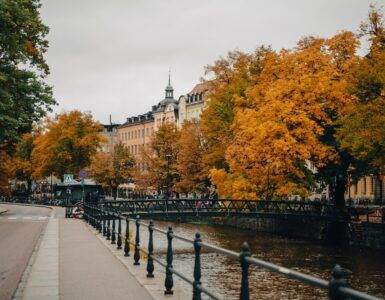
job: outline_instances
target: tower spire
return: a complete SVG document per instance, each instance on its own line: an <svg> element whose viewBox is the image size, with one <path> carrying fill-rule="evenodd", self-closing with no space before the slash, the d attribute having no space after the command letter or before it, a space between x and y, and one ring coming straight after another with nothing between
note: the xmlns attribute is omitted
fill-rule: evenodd
<svg viewBox="0 0 385 300"><path fill-rule="evenodd" d="M168 84L165 90L165 98L169 99L173 99L173 91L174 91L172 86L171 83L171 69L169 68L168 80Z"/></svg>

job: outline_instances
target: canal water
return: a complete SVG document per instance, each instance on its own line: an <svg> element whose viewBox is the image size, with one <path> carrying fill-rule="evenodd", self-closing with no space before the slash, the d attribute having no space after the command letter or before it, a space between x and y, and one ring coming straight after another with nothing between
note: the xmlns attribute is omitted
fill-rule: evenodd
<svg viewBox="0 0 385 300"><path fill-rule="evenodd" d="M253 256L273 263L299 271L328 279L332 268L335 264L339 264L348 271L348 279L351 286L361 291L366 292L385 299L385 254L377 251L328 246L321 243L286 238L273 235L232 228L228 227L185 223L173 223L161 221L156 221L154 226L166 230L168 226L172 226L174 233L189 238L193 239L196 232L200 232L203 241L231 250L238 252L242 243L247 240L251 248ZM300 283L257 267L250 266L250 299L320 299L326 298L326 292ZM202 283L206 288L225 299L238 299L239 295L241 275L239 261L208 251L202 251ZM175 251L173 264L174 269L193 279L194 256L192 244L173 239L173 247ZM162 234L154 231L154 251L156 255L166 261L167 238ZM147 249L148 237L147 228L141 228L141 245ZM191 286L176 278L174 274L174 283L181 284L186 291L191 292ZM155 263L155 269L164 268ZM131 233L134 229L133 222L131 222Z"/></svg>

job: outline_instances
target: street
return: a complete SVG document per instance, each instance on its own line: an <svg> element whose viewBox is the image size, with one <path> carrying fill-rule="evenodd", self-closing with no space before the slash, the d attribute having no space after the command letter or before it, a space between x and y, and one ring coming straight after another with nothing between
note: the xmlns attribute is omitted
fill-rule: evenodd
<svg viewBox="0 0 385 300"><path fill-rule="evenodd" d="M0 215L0 299L11 299L17 287L40 235L44 229L51 212L48 208L1 204L2 208L9 210Z"/></svg>

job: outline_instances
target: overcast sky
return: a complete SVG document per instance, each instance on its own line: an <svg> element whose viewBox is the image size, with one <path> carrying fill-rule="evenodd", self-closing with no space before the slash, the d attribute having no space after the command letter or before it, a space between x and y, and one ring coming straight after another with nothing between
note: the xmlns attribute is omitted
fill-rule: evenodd
<svg viewBox="0 0 385 300"><path fill-rule="evenodd" d="M371 1L361 0L247 0L109 0L43 0L42 15L44 21L50 28L49 41L51 45L46 56L51 69L48 81L54 88L54 94L59 104L54 111L78 109L91 112L100 122L107 122L110 113L114 122L123 122L128 116L146 112L164 97L164 89L167 83L168 71L171 67L172 79L176 97L189 92L204 74L204 66L211 63L231 50L250 51L261 44L270 45L275 49L293 47L298 39L307 35L329 36L343 29L356 31L360 22L365 18Z"/></svg>

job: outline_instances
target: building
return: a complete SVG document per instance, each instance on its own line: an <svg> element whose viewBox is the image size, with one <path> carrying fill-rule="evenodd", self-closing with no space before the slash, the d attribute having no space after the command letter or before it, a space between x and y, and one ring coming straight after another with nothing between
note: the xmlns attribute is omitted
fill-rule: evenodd
<svg viewBox="0 0 385 300"><path fill-rule="evenodd" d="M199 120L202 112L207 104L208 98L208 87L207 83L201 83L196 85L190 92L185 95L182 95L179 99L179 107L178 126L181 127L184 121Z"/></svg>
<svg viewBox="0 0 385 300"><path fill-rule="evenodd" d="M148 112L144 114L127 118L126 122L118 128L118 139L124 146L128 148L129 152L135 157L139 157L141 147L149 144L151 137L154 131L154 118L152 112Z"/></svg>
<svg viewBox="0 0 385 300"><path fill-rule="evenodd" d="M113 123L112 124L111 116L110 114L110 120L109 124L104 124L103 126L103 130L101 134L105 141L101 144L101 150L102 152L111 153L113 152L115 145L119 143L118 136L118 128L121 124Z"/></svg>
<svg viewBox="0 0 385 300"><path fill-rule="evenodd" d="M385 196L384 192L385 190L385 176L377 176L379 177L371 176L366 176L361 178L356 182L351 182L347 191L344 198L357 204L362 203L366 203L377 204L379 205L384 204Z"/></svg>
<svg viewBox="0 0 385 300"><path fill-rule="evenodd" d="M178 100L174 99L174 90L171 84L171 79L169 74L168 84L165 89L165 98L156 105L152 106L152 112L154 119L154 130L156 131L162 124L167 122L174 123L178 124Z"/></svg>

